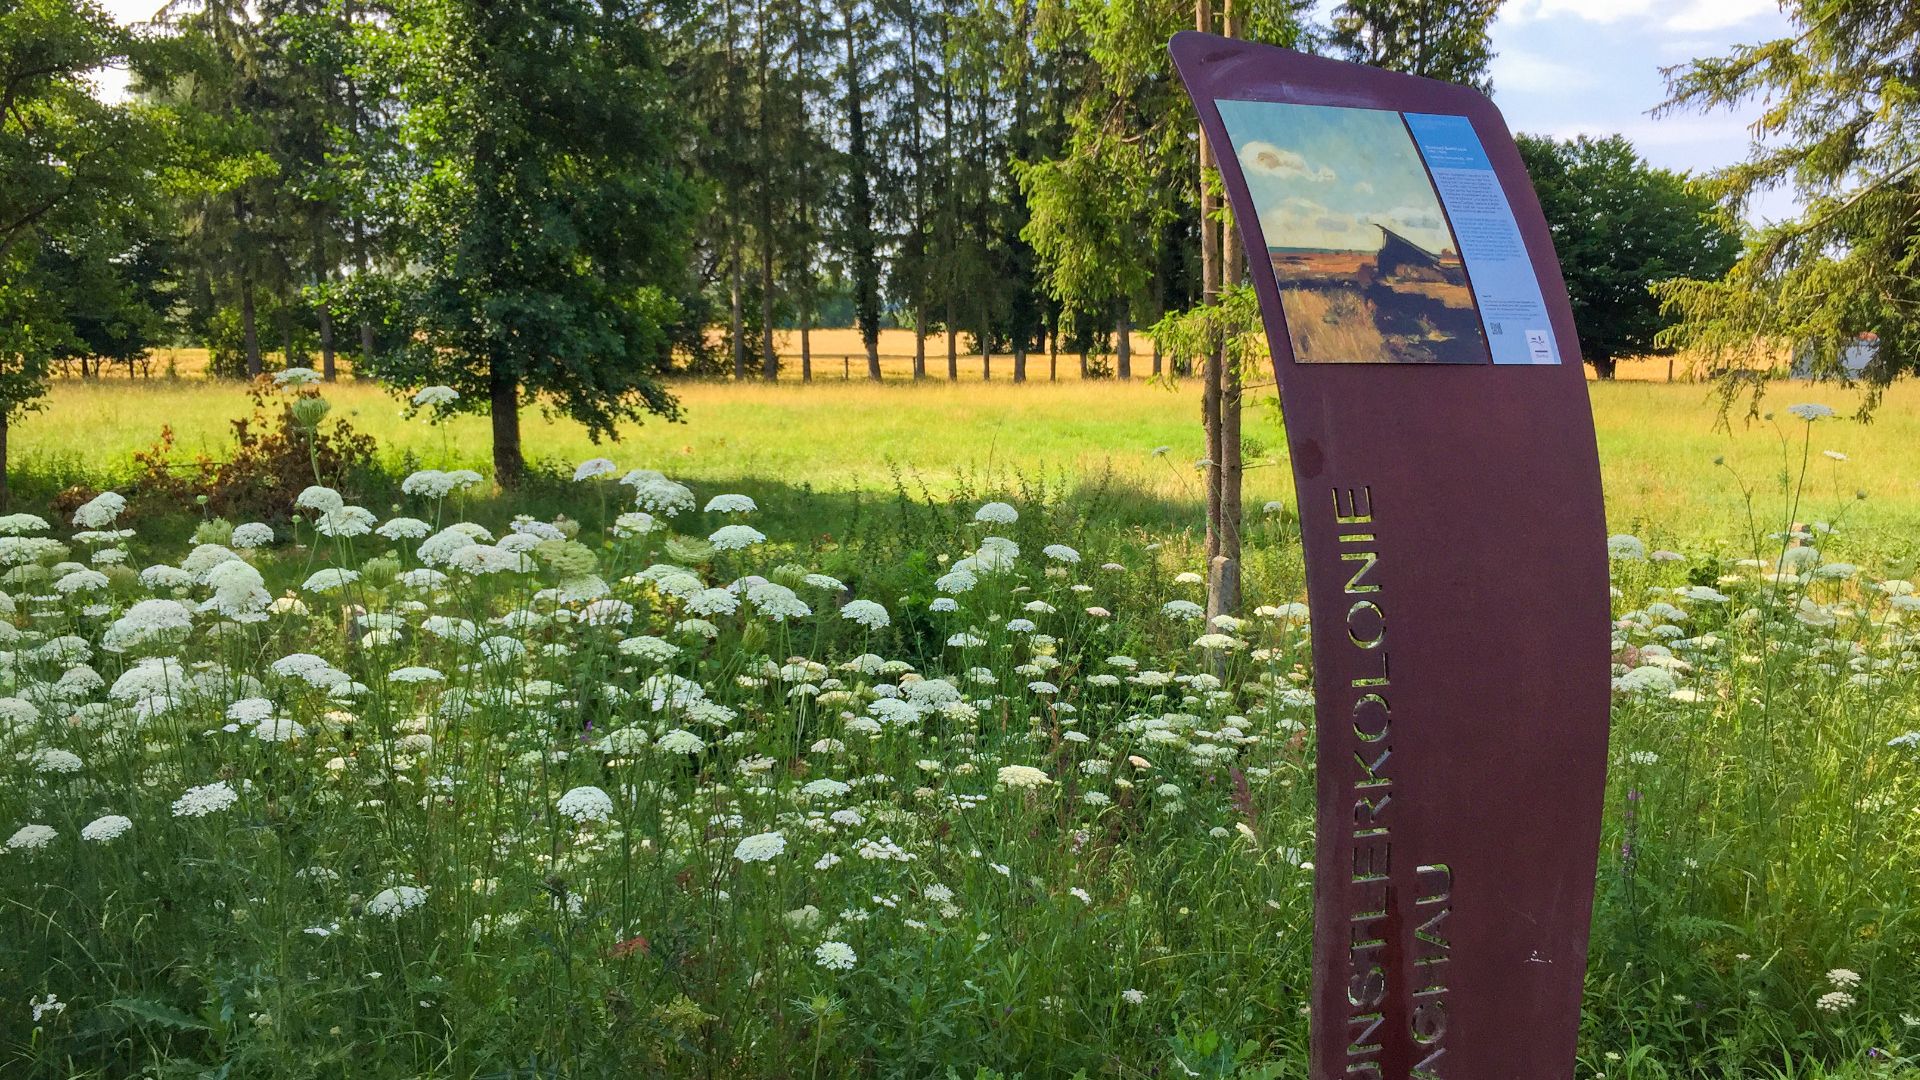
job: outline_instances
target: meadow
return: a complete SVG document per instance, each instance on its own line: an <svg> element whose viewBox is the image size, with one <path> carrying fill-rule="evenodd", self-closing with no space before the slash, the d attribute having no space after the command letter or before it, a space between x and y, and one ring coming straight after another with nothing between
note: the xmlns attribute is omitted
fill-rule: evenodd
<svg viewBox="0 0 1920 1080"><path fill-rule="evenodd" d="M526 493L489 492L481 422L426 423L371 385L326 386L331 415L374 435L386 478L316 476L245 522L113 494L164 421L184 448L226 454L225 424L249 407L230 386L64 382L14 434L17 501L0 534L0 1076L929 1076L1304 1077L1314 743L1305 610L1277 415L1250 416L1248 605L1240 618L1206 621L1201 611L1195 386L681 385L688 423L644 425L609 447L530 415L526 443L547 469ZM1764 421L1720 427L1704 386L1642 383L1593 387L1613 536L1616 707L1579 1078L1914 1078L1920 1069L1920 647L1912 636L1920 463L1920 390L1896 386L1868 426L1791 405L1852 405L1845 391L1776 385Z"/></svg>
<svg viewBox="0 0 1920 1080"><path fill-rule="evenodd" d="M954 492L965 480L1023 474L1080 482L1107 477L1132 495L1161 504L1163 525L1190 524L1201 492L1193 464L1201 455L1198 383L1074 381L1056 383L866 383L678 383L685 423L652 422L623 429L619 443L595 446L577 426L527 410L523 417L528 455L558 475L589 457L610 454L698 481L803 487L822 492L890 492L900 476L938 492ZM1611 523L1619 531L1646 531L1656 538L1722 536L1748 519L1747 490L1778 490L1783 473L1799 466L1798 425L1778 411L1798 401L1821 402L1850 415L1859 397L1848 389L1773 383L1762 405L1770 420L1748 422L1739 409L1722 422L1712 390L1702 384L1623 380L1591 386ZM133 475L133 453L152 447L164 425L173 430L181 456L226 454L233 420L249 413L249 401L228 384L182 380L57 382L44 410L15 423L12 439L13 470L31 492L74 484L110 487ZM1874 530L1908 528L1920 513L1920 383L1895 385L1867 425L1843 420L1821 430L1806 494L1817 516L1841 517ZM373 384L346 380L327 389L336 416L374 437L390 470L422 465L490 471L487 420L472 415L437 424L403 417L404 400ZM1292 497L1282 429L1270 387L1252 390L1246 420L1248 505ZM1848 455L1845 462L1817 456L1829 449Z"/></svg>

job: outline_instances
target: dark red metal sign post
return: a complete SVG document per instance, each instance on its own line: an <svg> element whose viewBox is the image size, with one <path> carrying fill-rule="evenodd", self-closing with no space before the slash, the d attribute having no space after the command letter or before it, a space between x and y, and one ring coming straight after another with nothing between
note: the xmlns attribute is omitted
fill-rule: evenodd
<svg viewBox="0 0 1920 1080"><path fill-rule="evenodd" d="M1594 432L1574 326L1548 230L1512 139L1492 102L1471 89L1202 34L1182 33L1170 49L1220 163L1230 205L1249 253L1282 397L1303 533L1317 689L1318 799L1311 1075L1319 1080L1552 1080L1572 1077L1600 830L1609 707L1609 602L1604 517Z"/></svg>

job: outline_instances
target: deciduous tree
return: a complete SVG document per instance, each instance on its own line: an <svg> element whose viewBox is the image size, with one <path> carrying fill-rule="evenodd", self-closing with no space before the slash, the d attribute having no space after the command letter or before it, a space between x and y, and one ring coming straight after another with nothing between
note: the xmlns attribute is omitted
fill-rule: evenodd
<svg viewBox="0 0 1920 1080"><path fill-rule="evenodd" d="M7 436L11 422L38 405L54 358L80 341L68 316L81 303L74 291L89 287L81 266L99 270L108 240L140 213L165 149L159 129L143 106L104 103L93 95L90 76L109 63L124 61L137 42L90 0L20 0L0 11L0 507L8 501ZM62 260L74 273L61 272Z"/></svg>
<svg viewBox="0 0 1920 1080"><path fill-rule="evenodd" d="M1583 136L1567 142L1522 135L1518 144L1552 233L1571 301L1583 356L1601 378L1612 378L1619 358L1658 352L1657 334L1676 320L1663 312L1653 286L1677 278L1716 278L1730 268L1738 254L1741 239L1718 212L1711 196L1683 175L1649 166L1623 136L1595 139Z"/></svg>
<svg viewBox="0 0 1920 1080"><path fill-rule="evenodd" d="M637 4L623 0L409 0L398 8L408 47L406 132L418 179L407 193L405 212L409 262L400 285L408 344L377 363L378 374L403 385L448 384L461 392L460 406L491 412L496 481L513 487L526 473L518 420L522 404L537 403L582 423L594 438L617 436L616 424L650 414L677 417L677 402L656 377L666 367L695 201L676 156L676 109L657 60L655 33Z"/></svg>

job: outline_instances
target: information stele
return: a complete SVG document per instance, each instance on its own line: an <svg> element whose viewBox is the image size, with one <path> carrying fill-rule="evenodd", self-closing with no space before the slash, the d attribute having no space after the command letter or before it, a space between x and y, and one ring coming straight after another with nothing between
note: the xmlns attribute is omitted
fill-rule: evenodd
<svg viewBox="0 0 1920 1080"><path fill-rule="evenodd" d="M1170 51L1210 141L1247 251L1281 392L1300 517L1312 622L1318 758L1311 1055L1315 1080L1549 1080L1572 1077L1600 832L1610 691L1608 567L1595 435L1572 317L1548 229L1512 138L1492 102L1473 89L1189 31L1173 38Z"/></svg>

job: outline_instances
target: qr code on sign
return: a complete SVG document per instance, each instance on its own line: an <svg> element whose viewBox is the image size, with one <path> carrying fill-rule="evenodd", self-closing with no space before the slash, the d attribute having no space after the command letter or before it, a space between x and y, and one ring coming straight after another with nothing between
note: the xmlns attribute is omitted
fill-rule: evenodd
<svg viewBox="0 0 1920 1080"><path fill-rule="evenodd" d="M1503 334L1502 324L1498 322L1492 322L1488 324L1488 332L1490 336L1499 336Z"/></svg>

